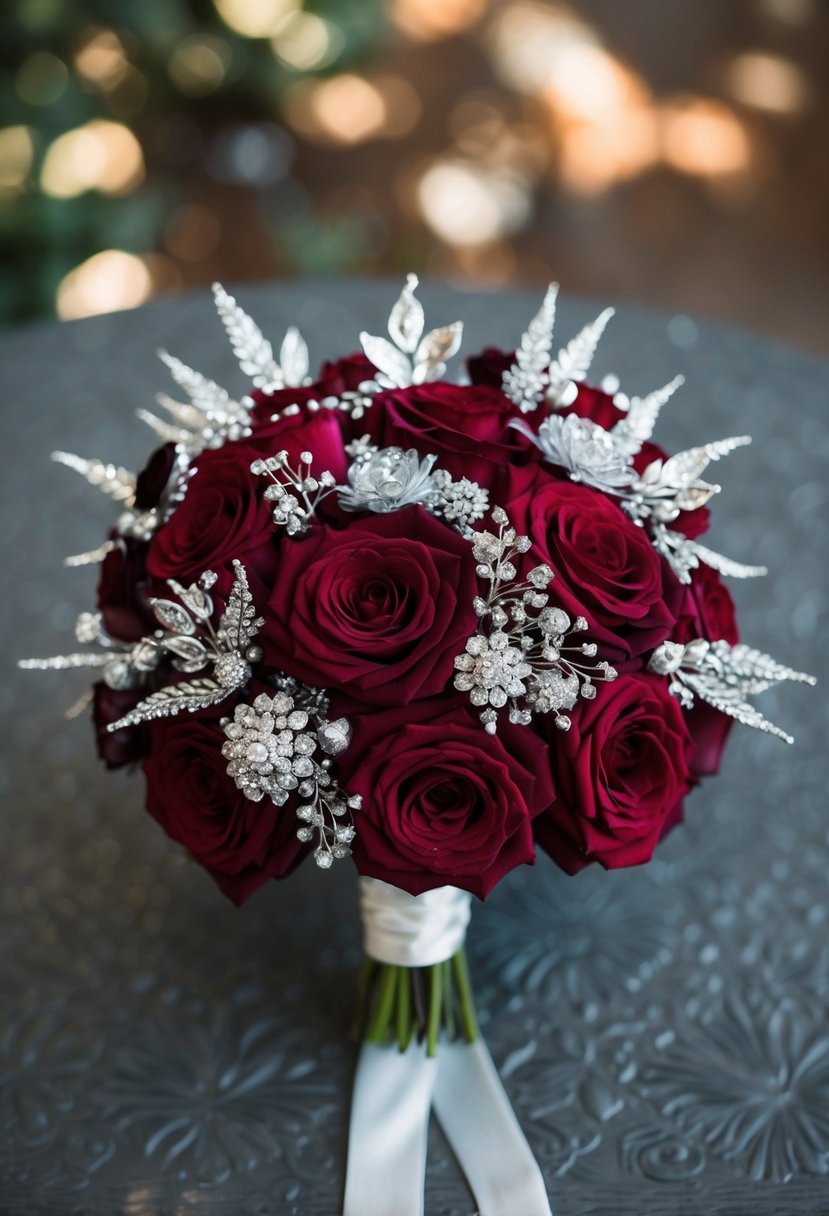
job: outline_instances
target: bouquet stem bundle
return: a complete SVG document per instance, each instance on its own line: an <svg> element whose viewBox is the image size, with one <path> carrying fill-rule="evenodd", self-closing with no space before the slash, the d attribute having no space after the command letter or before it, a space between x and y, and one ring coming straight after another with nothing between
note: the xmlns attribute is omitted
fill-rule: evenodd
<svg viewBox="0 0 829 1216"><path fill-rule="evenodd" d="M380 1046L395 1042L401 1052L405 1052L414 1037L425 1043L427 1057L436 1056L441 1030L452 1040L460 1036L468 1043L474 1043L479 1036L474 998L469 977L465 950L462 946L448 960L424 967L410 967L379 962L366 954L361 968L354 1031L369 1043Z"/></svg>

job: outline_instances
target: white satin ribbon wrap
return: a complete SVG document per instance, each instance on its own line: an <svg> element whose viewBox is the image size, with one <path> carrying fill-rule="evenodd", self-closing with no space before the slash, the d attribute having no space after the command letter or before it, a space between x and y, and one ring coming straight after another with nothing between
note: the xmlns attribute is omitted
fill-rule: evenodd
<svg viewBox="0 0 829 1216"><path fill-rule="evenodd" d="M413 1043L406 1051L364 1043L359 1057L352 1100L344 1207L344 1216L423 1216L428 1123L432 1105L476 1199L478 1216L552 1216L543 1179L483 1040L470 1044L442 1040L436 1057L428 1058L424 1044ZM360 878L361 906L367 954L379 961L402 966L428 966L448 959L463 945L470 912L470 896L454 888L442 888L414 897L378 880Z"/></svg>
<svg viewBox="0 0 829 1216"><path fill-rule="evenodd" d="M433 889L416 897L376 878L359 878L359 887L365 951L372 958L382 963L412 967L426 967L450 959L463 945L470 916L471 897L468 892L449 886Z"/></svg>

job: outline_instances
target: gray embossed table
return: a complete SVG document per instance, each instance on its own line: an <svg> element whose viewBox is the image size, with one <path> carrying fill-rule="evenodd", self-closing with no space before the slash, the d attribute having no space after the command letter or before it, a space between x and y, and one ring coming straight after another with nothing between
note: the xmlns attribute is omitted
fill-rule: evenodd
<svg viewBox="0 0 829 1216"><path fill-rule="evenodd" d="M84 678L11 671L16 656L57 652L93 593L90 571L61 571L61 556L97 544L111 516L108 503L46 459L54 446L137 466L149 440L132 413L165 384L152 352L161 345L241 390L206 293L95 320L29 329L2 337L4 611L5 686L0 957L0 1211L6 1216L82 1213L98 1216L335 1216L341 1196L352 1050L344 1039L359 948L353 875L305 869L236 912L143 814L141 780L103 772L93 757L89 725L60 718ZM798 736L795 749L746 729L735 730L722 777L694 794L687 821L645 870L567 878L544 862L511 878L473 916L472 962L489 1043L545 1173L557 1216L829 1214L829 815L827 811L827 501L829 497L829 364L740 333L623 307L603 340L598 371L616 370L629 390L642 393L682 370L689 382L662 414L660 437L672 448L748 430L756 446L731 458L715 514L715 548L772 567L771 578L735 588L745 637L796 666L816 671L822 684L766 694L764 709ZM348 348L358 327L380 333L398 284L254 288L240 296L268 333L298 322L318 359ZM428 285L421 293L433 322L466 319L465 351L518 336L537 306L537 293L470 297ZM427 1197L428 1216L472 1212L472 1202L439 1132L433 1129ZM570 334L593 313L586 303L563 303L561 332Z"/></svg>

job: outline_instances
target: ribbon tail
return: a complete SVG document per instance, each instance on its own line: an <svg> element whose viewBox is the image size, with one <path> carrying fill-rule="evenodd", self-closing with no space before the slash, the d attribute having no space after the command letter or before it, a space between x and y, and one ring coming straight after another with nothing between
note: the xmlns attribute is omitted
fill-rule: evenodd
<svg viewBox="0 0 829 1216"><path fill-rule="evenodd" d="M438 1061L427 1057L423 1046L414 1043L404 1052L364 1042L360 1053L352 1097L344 1204L344 1216L423 1216L428 1125Z"/></svg>
<svg viewBox="0 0 829 1216"><path fill-rule="evenodd" d="M515 1114L488 1050L481 1039L471 1044L441 1041L439 1052L439 1068L434 1091L434 1109L478 1204L479 1216L552 1216L543 1177Z"/></svg>

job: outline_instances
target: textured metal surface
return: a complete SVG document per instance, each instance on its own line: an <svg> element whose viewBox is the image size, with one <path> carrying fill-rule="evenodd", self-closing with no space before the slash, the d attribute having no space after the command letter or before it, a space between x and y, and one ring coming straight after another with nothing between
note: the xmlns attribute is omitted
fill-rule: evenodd
<svg viewBox="0 0 829 1216"><path fill-rule="evenodd" d="M18 1214L334 1216L340 1200L353 1048L343 1040L358 949L355 883L347 867L322 875L312 864L236 912L142 812L142 781L97 767L87 722L64 723L59 712L82 687L83 675L9 672L12 657L54 653L91 597L93 570L60 570L60 558L99 543L112 508L78 479L47 464L55 446L136 466L149 438L131 414L165 384L152 352L161 344L235 388L234 365L206 296L161 303L135 313L8 334L2 340L4 589L6 670L0 899L0 1211ZM827 760L827 511L829 456L828 365L741 334L623 307L602 341L597 370L621 372L626 390L641 394L683 371L689 383L663 411L659 436L672 448L741 430L752 432L756 446L733 457L710 543L736 557L769 564L770 579L734 586L746 638L822 679L818 690L786 688L764 697L764 709L798 736L793 750L752 730L735 729L723 775L690 798L688 821L643 871L564 877L546 863L517 874L472 914L472 961L487 1038L546 1175L557 1216L675 1216L829 1213L829 989ZM348 348L357 327L380 330L398 286L317 286L242 291L241 302L277 337L294 321L310 340L313 361ZM421 293L435 324L464 316L466 352L490 340L516 339L537 306L536 295L462 297L427 285ZM427 1194L428 1216L472 1212L472 1202L439 1133L433 1133ZM573 332L596 311L564 300L561 332Z"/></svg>

